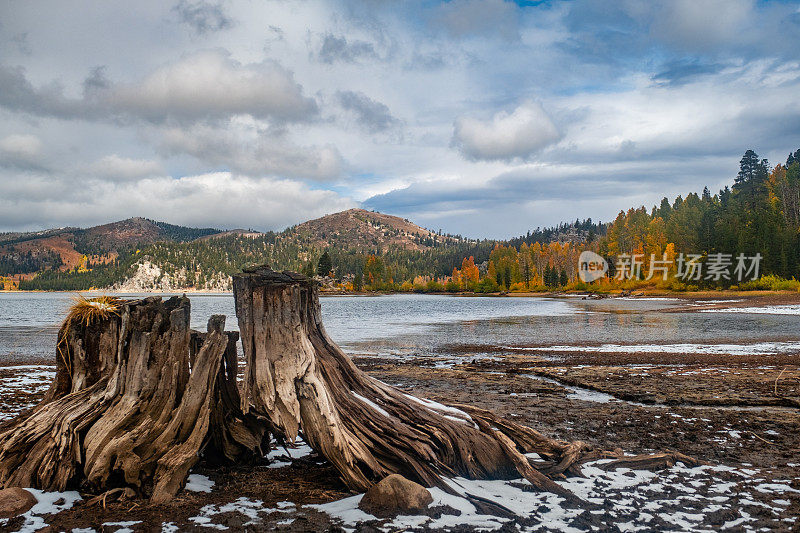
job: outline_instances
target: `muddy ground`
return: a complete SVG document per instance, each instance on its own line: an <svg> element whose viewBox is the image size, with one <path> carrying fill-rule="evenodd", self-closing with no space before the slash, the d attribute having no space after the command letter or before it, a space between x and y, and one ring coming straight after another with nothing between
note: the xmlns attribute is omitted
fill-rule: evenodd
<svg viewBox="0 0 800 533"><path fill-rule="evenodd" d="M356 357L357 364L380 380L443 403L464 403L480 406L563 440L583 440L604 449L621 448L633 454L672 449L713 463L738 468L746 474L719 474L715 482L729 481L734 493L747 490L748 497L735 505L708 512L697 525L698 530L717 530L727 523L730 531L757 530L797 530L800 513L800 372L800 355L760 356L757 361L751 356L632 354L596 354L584 352L543 357L521 355L456 364L430 358L400 361L373 357ZM71 509L46 517L47 531L207 531L225 528L230 530L341 531L340 521L306 505L336 501L351 495L331 467L312 454L295 460L280 457L255 468L241 470L197 468L193 471L215 482L211 493L183 491L170 505L153 506L141 501L110 501L87 504L90 494ZM7 415L39 400L47 382L47 367L0 367L0 377L4 384L20 381L14 376L33 375L22 387L0 387L0 407ZM622 520L587 504L587 509L570 524L578 530L617 531L624 525ZM535 518L519 519L504 524L505 531L539 527ZM680 503L680 493L661 488L652 498ZM1 528L15 532L24 526L25 518L16 518ZM675 530L674 523L650 521L650 530ZM372 532L378 523L363 523L352 528ZM743 510L751 520L739 524ZM777 492L768 487L784 487Z"/></svg>

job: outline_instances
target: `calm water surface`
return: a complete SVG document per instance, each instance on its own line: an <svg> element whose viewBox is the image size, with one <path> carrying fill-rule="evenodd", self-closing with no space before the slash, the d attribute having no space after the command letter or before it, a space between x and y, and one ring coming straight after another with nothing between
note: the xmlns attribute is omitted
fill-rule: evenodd
<svg viewBox="0 0 800 533"><path fill-rule="evenodd" d="M689 306L683 313L666 313L663 309L686 305L678 300L627 300L617 299L586 301L579 298L505 298L420 295L391 295L363 297L325 297L321 299L324 322L330 336L348 352L390 355L443 355L461 351L466 346L478 345L489 353L501 353L509 347L596 344L752 344L762 342L800 342L800 317L789 315L767 315L694 312ZM1 293L0 298L0 359L19 359L49 357L53 352L57 327L72 302L73 293ZM227 329L237 329L232 294L201 295L189 295L192 306L192 327L202 329L211 314L228 315Z"/></svg>

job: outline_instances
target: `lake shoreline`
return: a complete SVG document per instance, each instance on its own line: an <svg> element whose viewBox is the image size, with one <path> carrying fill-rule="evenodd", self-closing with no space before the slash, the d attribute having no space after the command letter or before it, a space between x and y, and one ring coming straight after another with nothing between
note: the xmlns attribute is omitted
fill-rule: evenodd
<svg viewBox="0 0 800 533"><path fill-rule="evenodd" d="M620 492L612 485L600 485L609 507L603 515L593 515L591 502L573 504L549 502L560 514L572 512L571 526L582 530L634 521L651 529L676 529L671 521L690 512L693 528L713 528L746 515L748 527L788 530L800 514L800 482L795 475L800 444L800 409L777 405L772 400L776 383L780 396L800 399L800 373L797 355L755 360L746 356L675 356L667 365L660 354L562 354L558 356L504 356L484 353L471 360L443 365L429 357L402 359L352 355L355 364L380 380L419 396L445 403L475 405L559 439L580 440L600 449L620 448L630 453L651 453L670 448L709 462L711 470L676 468L626 473L631 481L641 479L639 488ZM88 494L71 509L45 518L55 531L89 527L98 529L103 523L131 521L134 531L161 530L166 521L186 531L201 531L210 527L238 529L255 514L260 528L293 531L324 531L344 525L335 513L323 512L326 504L336 507L355 494L346 489L331 466L313 453L293 460L278 448L272 461L249 470L204 466L194 469L193 474L209 481L209 492L181 491L171 503L159 506L140 501L132 512L132 502L109 500L104 506L87 504ZM358 529L385 528L390 521L364 517L349 525ZM646 521L624 503L633 499L658 519ZM241 501L262 503L247 511L236 506ZM207 509L228 509L200 521ZM43 395L42 390L17 402L23 404ZM510 518L520 526L531 525L525 518ZM456 513L444 507L439 513ZM541 531L558 531L557 525ZM790 372L780 373L791 362ZM3 400L3 407L15 403ZM463 531L480 530L464 526Z"/></svg>

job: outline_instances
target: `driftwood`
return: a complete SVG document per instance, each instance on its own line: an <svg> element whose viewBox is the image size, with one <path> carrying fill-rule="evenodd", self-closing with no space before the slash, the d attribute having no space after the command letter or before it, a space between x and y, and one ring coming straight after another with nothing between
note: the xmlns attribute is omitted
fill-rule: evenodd
<svg viewBox="0 0 800 533"><path fill-rule="evenodd" d="M190 468L200 460L225 464L243 464L263 458L272 437L285 445L301 435L314 450L332 463L350 489L363 491L393 472L423 484L452 490L445 478L459 476L475 479L526 479L537 489L572 497L555 479L580 474L579 464L591 459L614 459L611 465L657 467L680 461L697 465L697 461L673 451L653 456L626 457L619 451L596 450L586 443L556 440L478 408L460 405L444 405L409 395L361 372L329 337L322 326L317 284L301 275L258 267L234 276L234 296L246 366L241 388L237 382L236 333L224 331L225 316L210 317L207 334L189 330L189 300L184 297L130 301L108 299L83 305L84 314L72 311L59 332L56 377L42 404L0 427L0 485L59 490L76 486L92 492L132 491L157 503L169 500L184 484ZM480 508L502 510L498 504L467 495ZM94 313L92 306L103 304L103 313Z"/></svg>

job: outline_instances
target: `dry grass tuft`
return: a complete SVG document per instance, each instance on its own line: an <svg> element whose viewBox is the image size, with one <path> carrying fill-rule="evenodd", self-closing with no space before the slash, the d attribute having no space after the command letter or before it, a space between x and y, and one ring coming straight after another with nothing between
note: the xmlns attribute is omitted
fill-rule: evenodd
<svg viewBox="0 0 800 533"><path fill-rule="evenodd" d="M67 355L67 341L70 330L74 325L78 325L88 326L96 321L106 319L113 315L117 315L124 300L110 296L102 296L95 298L88 299L81 295L78 295L73 298L74 303L70 308L64 321L57 348L57 353L64 363L71 376L72 373L71 362Z"/></svg>
<svg viewBox="0 0 800 533"><path fill-rule="evenodd" d="M73 299L74 303L70 308L65 321L66 325L77 323L87 326L96 321L104 319L117 314L122 303L121 299L110 296L102 296L95 298L87 299L79 294Z"/></svg>

